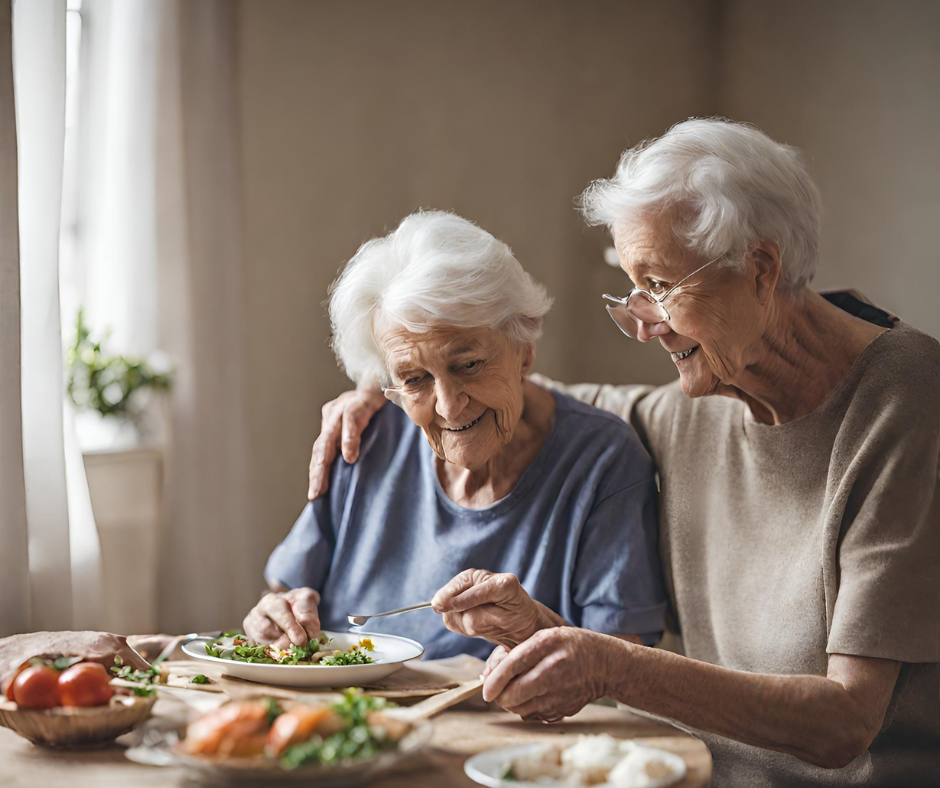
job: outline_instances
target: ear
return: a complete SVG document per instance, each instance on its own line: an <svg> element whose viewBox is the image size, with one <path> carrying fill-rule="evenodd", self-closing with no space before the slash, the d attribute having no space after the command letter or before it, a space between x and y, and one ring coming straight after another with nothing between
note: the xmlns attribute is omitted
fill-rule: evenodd
<svg viewBox="0 0 940 788"><path fill-rule="evenodd" d="M529 373L536 360L535 343L530 343L522 348L522 374L524 378Z"/></svg>
<svg viewBox="0 0 940 788"><path fill-rule="evenodd" d="M774 292L780 275L782 263L779 248L775 242L761 239L756 244L748 254L748 258L754 266L755 288L757 298L762 305L767 304Z"/></svg>

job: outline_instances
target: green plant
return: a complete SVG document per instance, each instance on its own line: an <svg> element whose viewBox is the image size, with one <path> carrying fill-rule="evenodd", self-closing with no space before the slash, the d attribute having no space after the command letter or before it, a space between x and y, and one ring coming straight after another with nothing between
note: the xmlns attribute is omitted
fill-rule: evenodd
<svg viewBox="0 0 940 788"><path fill-rule="evenodd" d="M133 419L137 416L132 398L135 393L144 389L169 390L173 384L172 373L158 371L148 360L132 356L110 355L101 347L108 334L102 339L93 339L84 318L84 310L80 308L77 314L75 343L66 351L67 381L67 392L76 407L97 411L104 416L121 416Z"/></svg>

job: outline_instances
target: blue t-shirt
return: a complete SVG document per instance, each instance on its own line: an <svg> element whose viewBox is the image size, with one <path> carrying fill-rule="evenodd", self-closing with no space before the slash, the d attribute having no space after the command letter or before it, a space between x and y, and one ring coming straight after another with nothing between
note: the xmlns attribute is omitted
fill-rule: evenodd
<svg viewBox="0 0 940 788"><path fill-rule="evenodd" d="M666 604L657 544L656 485L652 461L632 428L619 418L555 392L557 407L553 429L530 467L507 496L485 509L467 509L449 500L438 479L434 454L423 433L398 406L385 406L363 434L359 461L349 465L340 456L332 467L329 494L307 505L286 538L271 554L265 570L266 578L290 588L311 587L321 592L320 617L324 630L347 631L347 615L380 612L430 600L436 591L461 571L470 567L515 574L531 597L545 604L573 625L604 633L640 635L648 645L661 637ZM424 610L368 622L367 630L411 637L424 645L428 659L467 653L486 658L494 646L450 632L432 610Z"/></svg>

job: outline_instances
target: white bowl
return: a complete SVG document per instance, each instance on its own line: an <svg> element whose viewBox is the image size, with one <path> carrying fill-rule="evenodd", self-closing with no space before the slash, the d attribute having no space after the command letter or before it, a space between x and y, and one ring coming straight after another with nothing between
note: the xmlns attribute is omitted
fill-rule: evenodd
<svg viewBox="0 0 940 788"><path fill-rule="evenodd" d="M224 668L225 674L253 682L303 688L335 688L368 686L397 671L408 661L420 658L425 651L422 645L408 638L368 632L345 633L325 632L332 640L330 647L344 651L368 636L376 647L369 655L375 661L371 664L342 666L308 665L285 665L258 663L249 663L209 656L205 651L205 645L215 638L201 636L187 639L182 646L184 653L195 659L213 663Z"/></svg>

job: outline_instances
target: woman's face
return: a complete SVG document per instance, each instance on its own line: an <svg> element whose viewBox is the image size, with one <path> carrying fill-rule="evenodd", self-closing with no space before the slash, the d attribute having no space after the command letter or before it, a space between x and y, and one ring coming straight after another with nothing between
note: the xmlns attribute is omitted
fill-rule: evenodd
<svg viewBox="0 0 940 788"><path fill-rule="evenodd" d="M655 337L671 356L679 371L683 392L691 398L717 393L722 385L730 385L753 360L751 349L763 333L768 317L768 292L772 292L775 273L768 289L768 279L748 255L743 272L717 263L696 274L668 297L663 304L669 315L669 320L659 324L639 322L637 338L644 342ZM614 227L613 238L624 270L637 287L659 297L685 277L710 261L681 247L675 238L667 217L660 215L632 225Z"/></svg>
<svg viewBox="0 0 940 788"><path fill-rule="evenodd" d="M450 327L434 328L425 333L413 333L401 327L392 327L382 333L381 340L393 386L408 383L414 394L401 394L400 402L410 419L422 429L437 456L453 464L473 470L481 468L510 441L523 410L523 380L534 360L534 346L517 348L503 332L485 328L473 329Z"/></svg>

